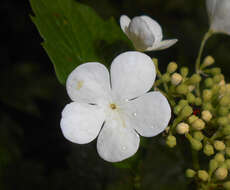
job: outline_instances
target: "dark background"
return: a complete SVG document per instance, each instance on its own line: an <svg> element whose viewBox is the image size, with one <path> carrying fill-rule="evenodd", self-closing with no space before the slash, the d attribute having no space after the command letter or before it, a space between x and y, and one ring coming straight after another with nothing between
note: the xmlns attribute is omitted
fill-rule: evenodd
<svg viewBox="0 0 230 190"><path fill-rule="evenodd" d="M0 189L8 190L47 189L64 190L103 189L132 189L132 181L129 171L117 168L99 158L95 146L95 142L87 145L76 145L69 142L62 136L59 124L62 108L70 101L66 93L65 87L58 83L52 64L40 44L42 40L30 18L32 12L28 0L0 0L0 7L0 124ZM128 0L124 1L118 0L83 0L78 1L87 4L95 9L105 20L112 16L118 21L121 14L126 14L131 17L146 14L157 20L163 27L164 38L178 38L179 42L175 46L163 51L150 53L149 55L159 58L160 69L164 72L169 61L176 61L180 65L188 65L193 68L198 49L203 35L208 29L208 20L205 8L205 2L200 0L187 1L183 0ZM178 149L169 150L165 145L162 138L156 137L148 139L150 146L149 150L143 161L143 166L141 170L143 189L160 189L165 190L186 189L187 185L184 175L184 168L191 166ZM209 40L204 53L206 55L210 54L214 56L217 63L222 69L228 80L230 69L230 36L216 35Z"/></svg>

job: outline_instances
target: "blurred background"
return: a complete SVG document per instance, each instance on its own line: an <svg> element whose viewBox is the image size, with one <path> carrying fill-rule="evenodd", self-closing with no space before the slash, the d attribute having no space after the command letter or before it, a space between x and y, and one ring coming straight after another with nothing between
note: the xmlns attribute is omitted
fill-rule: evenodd
<svg viewBox="0 0 230 190"><path fill-rule="evenodd" d="M70 143L62 136L59 123L62 109L70 100L66 93L65 87L58 82L51 62L41 45L42 40L35 26L31 21L30 16L32 12L28 0L0 0L0 54L1 58L0 81L0 190L25 190L29 189L40 190L52 189L57 190L83 190L87 189L102 190L132 189L132 181L130 172L125 169L115 167L99 158L95 146L95 141L87 145L78 145ZM102 0L97 1L91 0L81 0L80 2L92 7L99 15L105 19L113 17L118 21L121 14L125 14L131 17L145 14L150 16L159 22L163 28L164 38L178 38L179 42L167 50L148 54L158 58L161 71L164 72L169 61L175 61L180 65L188 65L192 70L202 37L208 29L208 20L205 7L205 1L197 0L190 1L180 0ZM186 148L169 150L165 145L161 137L149 138L149 149L145 156L141 169L141 175L142 189L158 189L162 190L185 189L193 189L192 185L186 182L184 175L184 169L190 166L190 162L183 157ZM209 40L205 49L204 56L209 54L215 57L217 63L222 69L228 80L230 72L230 36L216 35Z"/></svg>

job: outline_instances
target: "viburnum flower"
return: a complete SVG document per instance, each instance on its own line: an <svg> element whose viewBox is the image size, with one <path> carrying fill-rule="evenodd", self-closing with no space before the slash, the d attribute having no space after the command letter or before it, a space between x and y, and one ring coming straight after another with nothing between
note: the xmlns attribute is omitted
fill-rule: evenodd
<svg viewBox="0 0 230 190"><path fill-rule="evenodd" d="M207 10L210 22L210 28L213 32L220 33L224 33L230 35L230 0L206 0L206 2Z"/></svg>
<svg viewBox="0 0 230 190"><path fill-rule="evenodd" d="M165 40L162 41L163 36L161 27L156 21L151 18L147 16L139 16L135 17L131 20L128 16L124 15L123 14L120 18L120 25L123 31L132 42L135 48L140 51L145 51L162 50L168 48L173 45L178 41L177 39Z"/></svg>
<svg viewBox="0 0 230 190"><path fill-rule="evenodd" d="M160 133L166 128L171 116L171 108L166 98L159 92L148 92L151 88L154 82L156 74L154 63L150 57L143 53L132 51L123 53L116 57L111 64L110 74L105 66L96 62L91 62L83 64L74 69L68 77L66 85L67 92L73 102L67 105L62 112L61 127L63 134L67 139L75 143L84 144L91 142L98 136L97 143L97 150L101 158L110 162L116 162L121 161L135 154L138 149L140 140L139 135L146 137L151 137Z"/></svg>

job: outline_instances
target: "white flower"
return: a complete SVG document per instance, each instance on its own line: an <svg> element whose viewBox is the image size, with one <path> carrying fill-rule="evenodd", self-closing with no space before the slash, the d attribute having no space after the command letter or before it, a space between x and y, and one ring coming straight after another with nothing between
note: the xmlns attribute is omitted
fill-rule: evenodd
<svg viewBox="0 0 230 190"><path fill-rule="evenodd" d="M86 63L79 66L69 75L66 85L68 94L73 101L65 107L62 113L61 128L64 135L67 139L75 143L82 144L88 143L92 141L98 136L97 143L97 149L100 156L106 161L115 162L121 161L135 154L139 146L139 135L147 137L152 137L162 132L166 128L171 116L171 110L167 99L159 92L148 92L151 88L155 79L156 73L153 61L150 57L142 53L133 51L135 52L127 52L123 53L114 59L111 65L110 74L111 72L111 79L108 71L104 65L94 62Z"/></svg>
<svg viewBox="0 0 230 190"><path fill-rule="evenodd" d="M206 2L207 10L210 22L210 29L215 32L218 33L222 33L229 34L230 36L230 0L206 0Z"/></svg>
<svg viewBox="0 0 230 190"><path fill-rule="evenodd" d="M127 36L132 41L135 48L140 51L145 51L162 50L168 48L173 45L178 41L177 39L165 40L162 41L163 36L161 26L154 20L147 16L140 16L134 17L131 21L130 18L123 14L120 18L120 25L122 29Z"/></svg>

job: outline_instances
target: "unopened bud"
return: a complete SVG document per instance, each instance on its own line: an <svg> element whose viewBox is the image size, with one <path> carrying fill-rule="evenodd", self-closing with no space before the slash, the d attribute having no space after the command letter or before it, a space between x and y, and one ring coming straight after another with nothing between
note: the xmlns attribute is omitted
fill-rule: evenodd
<svg viewBox="0 0 230 190"><path fill-rule="evenodd" d="M182 67L180 70L180 72L184 79L188 74L188 70L189 71L187 67Z"/></svg>
<svg viewBox="0 0 230 190"><path fill-rule="evenodd" d="M221 69L217 67L211 69L211 74L214 75L221 74Z"/></svg>
<svg viewBox="0 0 230 190"><path fill-rule="evenodd" d="M201 98L197 97L195 100L195 104L196 106L200 106L202 103L202 102Z"/></svg>
<svg viewBox="0 0 230 190"><path fill-rule="evenodd" d="M189 125L187 123L181 122L183 123L179 123L176 128L177 133L180 134L184 134L189 132Z"/></svg>
<svg viewBox="0 0 230 190"><path fill-rule="evenodd" d="M204 110L208 110L209 111L213 110L213 107L211 103L207 102L205 102L204 104L203 102L202 109Z"/></svg>
<svg viewBox="0 0 230 190"><path fill-rule="evenodd" d="M212 56L209 56L205 57L205 58L201 66L201 68L205 68L211 65L215 62L214 58Z"/></svg>
<svg viewBox="0 0 230 190"><path fill-rule="evenodd" d="M217 140L213 142L215 143L213 144L215 148L217 151L221 151L225 149L226 147L224 143L221 141Z"/></svg>
<svg viewBox="0 0 230 190"><path fill-rule="evenodd" d="M226 116L229 112L229 111L228 107L223 106L221 107L220 107L218 111L219 115L224 116Z"/></svg>
<svg viewBox="0 0 230 190"><path fill-rule="evenodd" d="M216 159L211 159L209 162L209 168L212 173L215 169L216 171L216 167L217 168L219 164L218 161L214 160Z"/></svg>
<svg viewBox="0 0 230 190"><path fill-rule="evenodd" d="M178 105L182 106L183 107L186 105L188 105L188 101L183 99L179 101Z"/></svg>
<svg viewBox="0 0 230 190"><path fill-rule="evenodd" d="M183 95L187 94L188 90L188 86L184 84L181 84L176 87L176 92L179 94L185 94Z"/></svg>
<svg viewBox="0 0 230 190"><path fill-rule="evenodd" d="M230 157L230 147L227 147L225 150L225 152L226 156Z"/></svg>
<svg viewBox="0 0 230 190"><path fill-rule="evenodd" d="M175 106L173 110L174 114L178 115L180 112L182 108L182 106L178 105L176 106Z"/></svg>
<svg viewBox="0 0 230 190"><path fill-rule="evenodd" d="M212 91L210 90L207 89L203 90L203 100L206 101L210 101L212 97Z"/></svg>
<svg viewBox="0 0 230 190"><path fill-rule="evenodd" d="M230 125L227 125L223 127L222 130L222 134L225 135L230 135Z"/></svg>
<svg viewBox="0 0 230 190"><path fill-rule="evenodd" d="M178 67L179 66L175 63L177 62L170 62L167 67L167 72L171 74L172 73L176 71Z"/></svg>
<svg viewBox="0 0 230 190"><path fill-rule="evenodd" d="M213 79L214 82L217 83L221 83L219 82L223 79L221 74L217 74L219 75L215 75Z"/></svg>
<svg viewBox="0 0 230 190"><path fill-rule="evenodd" d="M201 150L202 148L202 143L199 141L193 138L189 138L190 143L192 148L193 149L197 151Z"/></svg>
<svg viewBox="0 0 230 190"><path fill-rule="evenodd" d="M204 136L202 132L200 131L195 131L193 134L193 138L199 141L202 141L204 138Z"/></svg>
<svg viewBox="0 0 230 190"><path fill-rule="evenodd" d="M191 93L189 93L188 92L187 97L188 102L192 104L196 102L195 101L196 97Z"/></svg>
<svg viewBox="0 0 230 190"><path fill-rule="evenodd" d="M213 84L213 79L212 78L208 78L203 82L205 82L205 86L208 88L211 88L212 87L214 83Z"/></svg>
<svg viewBox="0 0 230 190"><path fill-rule="evenodd" d="M191 169L187 169L186 172L186 177L191 178L193 178L196 174L196 172L195 171Z"/></svg>
<svg viewBox="0 0 230 190"><path fill-rule="evenodd" d="M193 110L191 106L188 105L184 106L184 107L181 111L181 115L184 119L185 118L189 116L193 113Z"/></svg>
<svg viewBox="0 0 230 190"><path fill-rule="evenodd" d="M212 92L212 94L216 94L219 93L220 86L218 85L213 85L211 90Z"/></svg>
<svg viewBox="0 0 230 190"><path fill-rule="evenodd" d="M220 117L217 119L217 123L222 126L229 124L228 123L228 118L226 117Z"/></svg>
<svg viewBox="0 0 230 190"><path fill-rule="evenodd" d="M190 93L191 92L195 89L195 85L188 85L188 89Z"/></svg>
<svg viewBox="0 0 230 190"><path fill-rule="evenodd" d="M220 105L225 106L229 104L230 102L230 97L228 96L223 96L220 101Z"/></svg>
<svg viewBox="0 0 230 190"><path fill-rule="evenodd" d="M209 177L208 173L204 170L199 170L198 173L198 178L202 180L203 181L207 181Z"/></svg>
<svg viewBox="0 0 230 190"><path fill-rule="evenodd" d="M175 86L181 83L182 79L183 79L182 76L178 73L174 73L171 77L171 81L172 85L176 85Z"/></svg>
<svg viewBox="0 0 230 190"><path fill-rule="evenodd" d="M169 82L170 81L170 77L169 73L166 73L162 75L162 81L165 82Z"/></svg>
<svg viewBox="0 0 230 190"><path fill-rule="evenodd" d="M175 147L176 145L176 140L175 136L169 135L166 140L166 144L171 148Z"/></svg>
<svg viewBox="0 0 230 190"><path fill-rule="evenodd" d="M220 163L225 161L224 155L221 153L217 153L214 158L216 161Z"/></svg>
<svg viewBox="0 0 230 190"><path fill-rule="evenodd" d="M212 119L212 115L210 111L206 110L204 110L203 112L202 110L201 116L202 114L202 119L207 122L208 122Z"/></svg>
<svg viewBox="0 0 230 190"><path fill-rule="evenodd" d="M214 154L214 150L212 145L208 144L207 143L204 147L203 151L205 155L206 154L208 156L210 156Z"/></svg>
<svg viewBox="0 0 230 190"><path fill-rule="evenodd" d="M228 170L229 168L230 170L230 159L226 159L228 160L224 160L226 161L224 162Z"/></svg>
<svg viewBox="0 0 230 190"><path fill-rule="evenodd" d="M221 167L217 169L215 173L215 177L219 180L223 180L227 177L228 173L228 170L225 168L221 168Z"/></svg>
<svg viewBox="0 0 230 190"><path fill-rule="evenodd" d="M193 129L198 130L203 130L205 128L205 124L203 120L199 119L198 119L191 124Z"/></svg>
<svg viewBox="0 0 230 190"><path fill-rule="evenodd" d="M200 82L201 80L201 78L199 74L193 74L189 80L189 84L196 84Z"/></svg>
<svg viewBox="0 0 230 190"><path fill-rule="evenodd" d="M191 115L188 119L188 123L191 124L195 121L199 119L197 116L193 115Z"/></svg>

